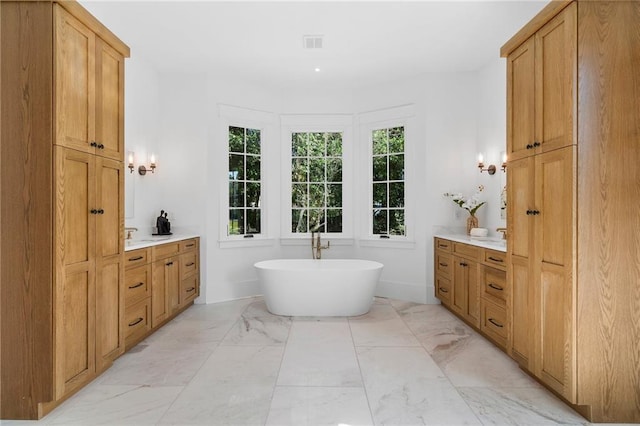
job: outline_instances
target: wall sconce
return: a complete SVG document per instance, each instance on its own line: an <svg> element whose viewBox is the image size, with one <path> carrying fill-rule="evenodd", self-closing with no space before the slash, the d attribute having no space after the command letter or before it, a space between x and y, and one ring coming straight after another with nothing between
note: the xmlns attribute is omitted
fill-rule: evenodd
<svg viewBox="0 0 640 426"><path fill-rule="evenodd" d="M492 164L485 168L484 161L483 163L484 158L482 153L479 153L478 156L478 169L479 167L481 174L483 171L487 171L489 175L491 175L495 174L496 170L496 166Z"/></svg>
<svg viewBox="0 0 640 426"><path fill-rule="evenodd" d="M138 173L144 177L149 169L153 174L156 167L156 162L154 153L151 156L150 164L148 169L145 165L140 165L138 168ZM130 173L134 173L133 172L135 168L134 163L134 153L129 151L128 156L128 168L130 169Z"/></svg>
<svg viewBox="0 0 640 426"><path fill-rule="evenodd" d="M501 170L504 172L506 172L507 164L507 155L505 151L504 150L501 154L502 161Z"/></svg>

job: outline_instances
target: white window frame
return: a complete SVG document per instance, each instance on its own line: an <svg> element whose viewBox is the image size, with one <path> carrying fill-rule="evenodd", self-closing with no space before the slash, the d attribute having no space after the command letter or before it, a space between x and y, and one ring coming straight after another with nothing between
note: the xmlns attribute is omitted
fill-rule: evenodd
<svg viewBox="0 0 640 426"><path fill-rule="evenodd" d="M295 233L291 231L292 210L291 193L291 138L293 133L326 132L342 133L342 233L322 233L323 237L342 242L337 244L351 244L353 239L353 167L354 161L353 116L349 114L341 115L335 115L281 115L281 122L281 183L282 204L281 225L281 243L285 245L308 243L311 233Z"/></svg>
<svg viewBox="0 0 640 426"><path fill-rule="evenodd" d="M359 242L361 246L392 248L413 248L415 244L414 222L415 212L415 186L413 169L417 160L415 152L415 118L414 105L411 104L358 114L359 122L362 159L362 167L368 171L362 174L366 179L366 199L359 201L361 216L368 218L362 221L360 232L361 237ZM372 211L373 189L373 140L372 135L374 130L394 128L395 127L404 127L404 185L405 235L388 235L387 238L373 233L373 218Z"/></svg>
<svg viewBox="0 0 640 426"><path fill-rule="evenodd" d="M218 174L221 183L220 198L219 244L221 248L226 248L273 245L274 241L271 221L269 212L272 208L269 195L274 185L267 178L271 168L269 159L272 155L272 145L274 121L274 114L267 112L242 108L223 104L218 104L218 110L220 121L219 138L222 148L219 152L224 152L219 170ZM251 237L244 237L249 234L235 235L228 235L229 211L229 178L228 174L229 160L229 127L239 127L260 130L261 141L260 162L260 186L261 190L260 203L261 234L255 234Z"/></svg>

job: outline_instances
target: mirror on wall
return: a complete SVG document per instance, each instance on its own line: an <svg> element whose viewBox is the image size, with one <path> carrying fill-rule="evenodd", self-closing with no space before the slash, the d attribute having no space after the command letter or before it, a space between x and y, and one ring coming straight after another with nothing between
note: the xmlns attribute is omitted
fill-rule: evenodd
<svg viewBox="0 0 640 426"><path fill-rule="evenodd" d="M131 173L125 173L125 191L124 195L125 213L125 219L133 219L135 214L134 211L135 187L135 174Z"/></svg>

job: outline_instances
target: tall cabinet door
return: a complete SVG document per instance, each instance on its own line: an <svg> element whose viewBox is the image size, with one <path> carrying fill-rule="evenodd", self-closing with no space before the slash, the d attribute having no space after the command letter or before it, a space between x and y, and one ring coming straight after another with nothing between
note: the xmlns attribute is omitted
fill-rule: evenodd
<svg viewBox="0 0 640 426"><path fill-rule="evenodd" d="M95 170L95 163L92 155L61 147L55 147L55 197L54 242L56 261L56 267L54 293L55 355L55 393L57 399L81 386L92 379L95 374L95 230L96 225Z"/></svg>
<svg viewBox="0 0 640 426"><path fill-rule="evenodd" d="M97 148L96 153L105 157L120 161L124 158L124 57L99 38L96 38L96 138Z"/></svg>
<svg viewBox="0 0 640 426"><path fill-rule="evenodd" d="M516 160L533 154L533 147L535 136L535 70L534 66L535 54L535 39L532 37L507 57L507 149L509 160Z"/></svg>
<svg viewBox="0 0 640 426"><path fill-rule="evenodd" d="M56 22L55 27L55 114L56 118L55 123L56 144L86 152L94 153L95 134L95 34L61 7L55 4L54 9Z"/></svg>
<svg viewBox="0 0 640 426"><path fill-rule="evenodd" d="M96 345L98 369L101 370L109 366L115 358L124 352L124 278L123 257L124 251L123 242L124 224L123 205L124 201L123 192L123 163L96 156L96 192L97 196L96 205L98 210L96 226Z"/></svg>
<svg viewBox="0 0 640 426"><path fill-rule="evenodd" d="M546 152L574 144L577 140L576 128L577 102L577 4L573 3L538 31L535 36L536 60L535 64L536 86L536 139L540 145L535 149L539 152Z"/></svg>
<svg viewBox="0 0 640 426"><path fill-rule="evenodd" d="M533 274L535 293L534 306L536 327L535 332L535 374L548 385L570 401L576 401L576 389L575 374L576 366L575 345L576 325L575 316L576 296L573 281L575 277L575 209L576 205L575 184L575 146L536 155L535 189L536 209L540 213L535 216L535 258Z"/></svg>
<svg viewBox="0 0 640 426"><path fill-rule="evenodd" d="M507 278L511 289L510 305L511 321L511 355L524 367L530 369L529 362L531 355L531 337L533 330L533 316L532 293L533 287L530 281L532 256L534 249L533 245L534 225L533 212L535 203L534 196L534 157L529 157L514 161L510 161L507 171L507 186L510 192L507 200L508 248L508 259L509 265Z"/></svg>

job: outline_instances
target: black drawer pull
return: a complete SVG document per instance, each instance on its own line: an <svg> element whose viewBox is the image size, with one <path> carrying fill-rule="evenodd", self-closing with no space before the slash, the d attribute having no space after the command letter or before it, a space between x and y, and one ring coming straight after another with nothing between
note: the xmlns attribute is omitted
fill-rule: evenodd
<svg viewBox="0 0 640 426"><path fill-rule="evenodd" d="M173 265L173 261L166 263L165 266L169 266Z"/></svg>
<svg viewBox="0 0 640 426"><path fill-rule="evenodd" d="M444 263L439 263L440 266L444 267L448 267L448 264Z"/></svg>
<svg viewBox="0 0 640 426"><path fill-rule="evenodd" d="M133 289L138 288L144 285L144 282L140 282L135 285L127 287L130 289Z"/></svg>
<svg viewBox="0 0 640 426"><path fill-rule="evenodd" d="M144 318L140 317L138 318L132 322L127 325L130 327L134 326L136 325L143 321L143 319Z"/></svg>
<svg viewBox="0 0 640 426"><path fill-rule="evenodd" d="M448 293L448 290L444 288L440 287L439 288L440 292L444 293Z"/></svg>
<svg viewBox="0 0 640 426"><path fill-rule="evenodd" d="M191 292L195 290L195 287L192 287L186 290L187 293Z"/></svg>
<svg viewBox="0 0 640 426"><path fill-rule="evenodd" d="M97 147L97 143L94 141L93 140L90 144L91 147Z"/></svg>
<svg viewBox="0 0 640 426"><path fill-rule="evenodd" d="M191 262L187 264L184 266L188 266L187 267L195 265L195 262Z"/></svg>
<svg viewBox="0 0 640 426"><path fill-rule="evenodd" d="M537 141L535 141L533 145L533 147L537 147L541 146L541 143Z"/></svg>
<svg viewBox="0 0 640 426"><path fill-rule="evenodd" d="M145 257L144 256L141 256L137 257L127 259L130 261L134 261L141 260Z"/></svg>
<svg viewBox="0 0 640 426"><path fill-rule="evenodd" d="M195 243L190 243L192 244L187 244L186 247L194 247L195 245Z"/></svg>
<svg viewBox="0 0 640 426"><path fill-rule="evenodd" d="M488 259L493 261L502 263L505 260L497 258L490 256L489 255Z"/></svg>
<svg viewBox="0 0 640 426"><path fill-rule="evenodd" d="M504 326L495 321L493 318L489 318L488 321L497 327L501 328L505 327Z"/></svg>
<svg viewBox="0 0 640 426"><path fill-rule="evenodd" d="M494 289L499 291L503 291L503 288L496 285L492 283L489 283L488 286Z"/></svg>
<svg viewBox="0 0 640 426"><path fill-rule="evenodd" d="M468 264L463 262L460 262L459 265L464 267L468 266Z"/></svg>

